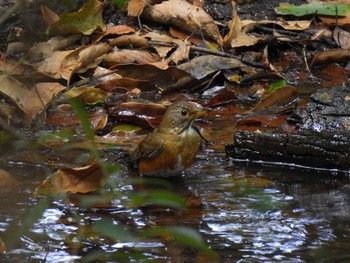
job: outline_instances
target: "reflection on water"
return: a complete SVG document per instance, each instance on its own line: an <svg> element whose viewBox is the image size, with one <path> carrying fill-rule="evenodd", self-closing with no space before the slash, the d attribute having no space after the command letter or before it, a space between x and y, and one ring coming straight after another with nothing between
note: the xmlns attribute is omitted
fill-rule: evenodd
<svg viewBox="0 0 350 263"><path fill-rule="evenodd" d="M227 160L207 153L187 173L185 178L169 181L174 192L191 200L189 209L184 212L150 207L126 209L119 200L112 200L112 207L107 208L84 210L68 206L64 201L53 201L28 234L22 236L20 244L6 253L0 256L0 261L22 261L72 262L92 252L108 254L117 252L142 251L144 257L166 262L170 260L181 260L192 263L200 257L192 251L184 250L169 241L155 238L136 242L114 242L99 236L91 235L91 225L107 216L113 219L115 223L137 229L152 225L186 225L198 229L212 249L218 252L221 262L256 262L267 261L296 262L350 260L350 256L347 252L350 248L350 180L345 178L332 178L310 173L299 174L291 170L277 172L264 169L228 166ZM30 197L34 189L45 177L43 170L37 167L20 164L4 164L1 168L11 172L21 184L11 192L0 192L0 236L5 242L7 238L3 234L13 219L18 217L20 213L38 201ZM121 199L127 199L127 193L136 189L134 185L123 185ZM114 179L129 178L128 169L123 169L122 174Z"/></svg>

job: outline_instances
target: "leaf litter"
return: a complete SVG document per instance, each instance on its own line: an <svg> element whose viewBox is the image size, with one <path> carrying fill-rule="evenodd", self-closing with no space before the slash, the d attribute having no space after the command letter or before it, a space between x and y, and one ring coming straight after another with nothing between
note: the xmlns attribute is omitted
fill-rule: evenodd
<svg viewBox="0 0 350 263"><path fill-rule="evenodd" d="M226 119L232 127L248 127L252 130L273 130L282 125L288 115L285 110L303 105L315 86L326 87L333 85L344 85L348 84L349 30L347 16L349 12L347 4L333 3L338 9L338 14L329 9L330 2L319 7L316 3L300 6L291 6L284 4L274 6L277 13L272 19L255 20L251 17L244 18L237 7L240 3L230 3L230 17L219 20L214 18L213 11L207 8L211 1L192 5L184 0L152 1L130 0L126 9L131 17L128 24L107 24L102 15L103 3L97 0L89 0L76 12L59 15L45 6L41 8L44 21L47 25L48 40L33 45L23 54L8 53L0 55L0 96L3 100L1 117L11 124L31 125L42 112L47 112L45 123L58 126L77 125L79 121L73 121L69 111L62 110L70 99L79 99L88 109L95 108L89 116L98 141L111 141L113 132L120 133L115 138L117 144L126 140L119 135L134 137L139 131L113 130L113 126L134 125L148 130L157 126L167 105L179 98L195 100L211 107L213 111L208 115L206 124L199 123L207 129L207 137L218 145L228 143L232 138L215 137L212 126L219 125L218 119ZM66 182L65 176L72 177L89 174L91 167L77 171L61 170L50 179L54 185L59 181ZM93 187L63 186L58 190L51 185L40 193L79 192L96 191ZM276 76L282 77L285 85L269 92L269 88L276 80ZM222 87L215 93L205 92L220 82ZM313 83L309 90L298 92L298 86ZM14 123L13 111L19 111L23 117ZM97 186L104 185L97 175Z"/></svg>

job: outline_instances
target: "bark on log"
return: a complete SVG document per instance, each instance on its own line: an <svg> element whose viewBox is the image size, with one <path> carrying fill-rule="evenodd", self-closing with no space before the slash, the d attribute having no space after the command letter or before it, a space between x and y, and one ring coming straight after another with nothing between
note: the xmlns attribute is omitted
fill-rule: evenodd
<svg viewBox="0 0 350 263"><path fill-rule="evenodd" d="M328 89L320 89L310 97L310 102L303 108L296 110L294 114L290 117L290 122L297 127L298 133L292 134L284 132L264 133L241 131L236 132L233 143L226 146L226 152L227 156L239 160L273 163L277 165L285 166L285 165L303 168L311 168L323 170L327 170L330 172L339 171L350 176L350 87L335 87Z"/></svg>
<svg viewBox="0 0 350 263"><path fill-rule="evenodd" d="M349 152L350 146L350 142L349 137L342 135L336 136L332 134L311 133L297 134L263 133L244 131L240 131L235 134L234 143L226 146L226 154L233 158L260 161L279 163L281 165L289 165L299 167L303 166L331 170L336 169L350 172L350 156Z"/></svg>

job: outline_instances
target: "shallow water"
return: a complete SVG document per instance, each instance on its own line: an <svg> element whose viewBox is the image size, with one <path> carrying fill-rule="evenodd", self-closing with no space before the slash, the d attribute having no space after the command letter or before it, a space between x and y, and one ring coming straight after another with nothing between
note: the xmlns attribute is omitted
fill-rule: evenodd
<svg viewBox="0 0 350 263"><path fill-rule="evenodd" d="M132 261L139 262L134 253L139 253L143 259L153 259L162 262L249 262L276 262L345 261L350 260L350 180L346 178L335 178L309 172L301 174L292 170L276 171L268 167L252 168L234 165L224 158L214 153L208 151L198 158L198 162L186 172L185 177L167 181L170 191L191 200L189 207L186 211L178 211L171 209L159 209L152 207L127 208L122 201L128 200L128 193L139 190L137 186L127 183L131 173L125 167L111 178L120 193L120 197L112 200L112 205L104 208L81 209L61 200L52 201L28 233L20 233L24 220L16 230L21 239L4 254L0 255L0 262L14 261L23 262L71 262L82 259L88 261L89 256L97 257L120 252L120 256L106 262ZM114 242L101 236L91 234L91 226L106 217L111 218L115 224L138 230L150 225L180 225L189 226L199 231L210 248L215 251L220 259L207 257L183 245L159 238L152 238L127 242ZM11 173L20 182L20 186L0 191L0 236L5 243L10 238L4 234L11 222L25 212L24 217L32 215L27 210L35 207L39 200L32 197L32 193L49 172L39 166L16 162L2 163L1 168ZM144 185L142 189L153 190L152 186Z"/></svg>

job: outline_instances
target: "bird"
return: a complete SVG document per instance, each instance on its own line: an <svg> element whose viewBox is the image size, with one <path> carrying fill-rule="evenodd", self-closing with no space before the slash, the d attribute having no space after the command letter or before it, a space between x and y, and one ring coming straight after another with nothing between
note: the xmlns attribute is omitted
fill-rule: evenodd
<svg viewBox="0 0 350 263"><path fill-rule="evenodd" d="M145 137L131 153L131 158L138 167L139 176L149 176L167 178L181 175L185 169L189 167L194 161L203 141L207 141L201 134L198 127L194 126L193 122L211 109L204 107L198 103L189 101L181 100L170 105L163 116L161 121L159 127Z"/></svg>

